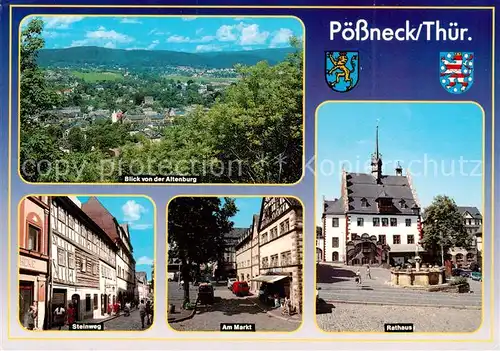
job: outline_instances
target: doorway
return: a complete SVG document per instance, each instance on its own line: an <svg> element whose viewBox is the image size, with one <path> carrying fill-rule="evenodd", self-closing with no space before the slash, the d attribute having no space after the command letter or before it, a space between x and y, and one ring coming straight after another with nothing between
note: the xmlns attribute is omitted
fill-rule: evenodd
<svg viewBox="0 0 500 351"><path fill-rule="evenodd" d="M75 321L79 321L81 319L80 312L80 297L78 294L74 294L73 296L72 294L72 301L75 311Z"/></svg>
<svg viewBox="0 0 500 351"><path fill-rule="evenodd" d="M27 318L30 307L33 303L34 299L34 283L27 281L20 281L19 292L19 320L21 324L25 327L27 327Z"/></svg>

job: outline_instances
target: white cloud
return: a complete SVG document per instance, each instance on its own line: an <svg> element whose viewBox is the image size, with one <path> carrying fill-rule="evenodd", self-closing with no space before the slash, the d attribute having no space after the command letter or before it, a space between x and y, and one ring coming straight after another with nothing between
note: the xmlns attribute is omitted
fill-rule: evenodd
<svg viewBox="0 0 500 351"><path fill-rule="evenodd" d="M151 50L155 48L160 42L159 40L155 40L145 49L150 50Z"/></svg>
<svg viewBox="0 0 500 351"><path fill-rule="evenodd" d="M44 22L44 28L47 29L68 29L72 23L78 22L84 19L84 17L82 16L63 16L59 17L41 17Z"/></svg>
<svg viewBox="0 0 500 351"><path fill-rule="evenodd" d="M196 30L196 35L202 34L201 33L205 30L203 28L200 28Z"/></svg>
<svg viewBox="0 0 500 351"><path fill-rule="evenodd" d="M79 46L95 45L99 46L112 47L116 47L116 43L129 43L134 41L134 38L117 32L113 30L108 30L101 26L95 31L90 31L86 33L85 39L73 41L71 45L72 47Z"/></svg>
<svg viewBox="0 0 500 351"><path fill-rule="evenodd" d="M183 17L182 20L185 21L192 21L197 19L197 17Z"/></svg>
<svg viewBox="0 0 500 351"><path fill-rule="evenodd" d="M153 225L151 224L129 224L130 228L136 230L145 230L153 228Z"/></svg>
<svg viewBox="0 0 500 351"><path fill-rule="evenodd" d="M136 221L140 219L142 214L146 212L146 210L144 207L133 200L129 200L122 206L122 210L124 215L124 220L128 222L131 222Z"/></svg>
<svg viewBox="0 0 500 351"><path fill-rule="evenodd" d="M127 24L140 24L143 23L136 18L123 18L120 22L120 23Z"/></svg>
<svg viewBox="0 0 500 351"><path fill-rule="evenodd" d="M62 32L48 31L44 31L43 33L43 37L46 38L51 38L64 37L70 35L67 33Z"/></svg>
<svg viewBox="0 0 500 351"><path fill-rule="evenodd" d="M159 36L171 34L168 32L164 32L160 31L157 29L153 29L147 34L150 35L154 35Z"/></svg>
<svg viewBox="0 0 500 351"><path fill-rule="evenodd" d="M167 42L172 43L183 43L191 41L189 37L185 37L180 35L171 35L167 40Z"/></svg>
<svg viewBox="0 0 500 351"><path fill-rule="evenodd" d="M240 45L255 45L264 44L270 35L269 31L260 31L258 24L246 24L241 22L236 25L222 25L217 31L216 36L218 41L225 42L236 42Z"/></svg>
<svg viewBox="0 0 500 351"><path fill-rule="evenodd" d="M202 37L197 39L193 39L192 42L195 43L205 43L210 42L216 39L216 37L214 36L204 36Z"/></svg>
<svg viewBox="0 0 500 351"><path fill-rule="evenodd" d="M116 48L116 44L112 42L106 42L108 43L104 44L104 47L107 48Z"/></svg>
<svg viewBox="0 0 500 351"><path fill-rule="evenodd" d="M254 49L251 47L243 47L242 49L246 51L250 51Z"/></svg>
<svg viewBox="0 0 500 351"><path fill-rule="evenodd" d="M273 47L284 46L288 46L289 44L290 39L293 35L293 31L287 28L281 28L276 32L275 32L272 39L271 40L270 46Z"/></svg>
<svg viewBox="0 0 500 351"><path fill-rule="evenodd" d="M241 30L241 34L239 42L240 45L257 45L265 43L270 34L270 33L266 31L262 32L259 30L259 26L257 24L253 24L245 27L245 24Z"/></svg>
<svg viewBox="0 0 500 351"><path fill-rule="evenodd" d="M204 45L197 45L196 47L196 51L199 52L204 52L217 51L221 51L222 49L222 47L218 45L212 44L208 44Z"/></svg>
<svg viewBox="0 0 500 351"><path fill-rule="evenodd" d="M149 265L149 266L153 265L153 259L146 256L142 256L138 258L136 262L136 265Z"/></svg>
<svg viewBox="0 0 500 351"><path fill-rule="evenodd" d="M236 41L237 37L237 33L235 33L236 29L236 26L223 25L216 31L216 36L219 41Z"/></svg>

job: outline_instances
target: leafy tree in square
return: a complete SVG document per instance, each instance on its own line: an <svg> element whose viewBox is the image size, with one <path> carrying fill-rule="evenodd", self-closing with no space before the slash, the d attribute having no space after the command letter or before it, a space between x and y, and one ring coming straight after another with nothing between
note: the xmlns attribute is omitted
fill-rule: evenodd
<svg viewBox="0 0 500 351"><path fill-rule="evenodd" d="M422 245L432 256L437 261L441 261L441 246L446 258L446 253L453 247L468 249L471 247L473 238L465 229L462 216L454 200L447 196L443 195L439 195L434 198L432 204L425 209L423 215L423 234Z"/></svg>
<svg viewBox="0 0 500 351"><path fill-rule="evenodd" d="M189 282L191 281L193 265L199 266L213 262L222 262L223 255L225 250L225 237L233 228L234 223L230 219L238 210L233 199L229 198L220 199L215 197L179 197L172 200L168 208L168 234L169 256L181 259L181 273L184 284L184 305L190 301L189 290Z"/></svg>

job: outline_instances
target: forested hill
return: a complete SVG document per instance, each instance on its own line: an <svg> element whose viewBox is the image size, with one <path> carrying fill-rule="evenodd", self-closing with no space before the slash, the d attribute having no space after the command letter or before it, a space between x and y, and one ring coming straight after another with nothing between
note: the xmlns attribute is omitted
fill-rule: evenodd
<svg viewBox="0 0 500 351"><path fill-rule="evenodd" d="M74 47L63 49L44 49L39 52L38 62L41 67L71 67L106 66L117 66L129 68L149 68L169 66L187 66L201 68L232 68L235 64L252 65L264 60L273 65L283 60L294 48L283 48L241 51L233 51L202 53L193 53L159 50L134 50L112 49L97 47Z"/></svg>

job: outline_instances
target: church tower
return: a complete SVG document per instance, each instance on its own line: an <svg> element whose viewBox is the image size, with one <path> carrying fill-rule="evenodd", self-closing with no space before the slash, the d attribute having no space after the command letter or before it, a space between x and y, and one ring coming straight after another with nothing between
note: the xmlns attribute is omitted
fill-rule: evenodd
<svg viewBox="0 0 500 351"><path fill-rule="evenodd" d="M377 183L381 183L382 173L382 167L383 163L381 158L382 156L379 152L379 144L378 137L379 135L378 130L378 126L377 124L376 131L376 140L375 151L372 155L371 162L371 169L372 175L376 178L377 182Z"/></svg>

